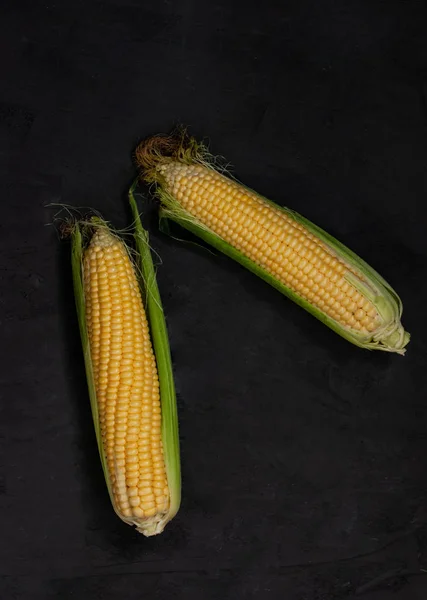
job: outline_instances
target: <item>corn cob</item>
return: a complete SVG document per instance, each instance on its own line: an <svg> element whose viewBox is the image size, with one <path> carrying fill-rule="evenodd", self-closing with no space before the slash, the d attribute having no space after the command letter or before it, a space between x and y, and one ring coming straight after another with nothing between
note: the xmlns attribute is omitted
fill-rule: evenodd
<svg viewBox="0 0 427 600"><path fill-rule="evenodd" d="M182 132L169 136L153 136L139 145L135 156L144 181L156 184L156 192L162 204L161 216L175 221L248 268L315 316L340 335L358 346L403 354L410 337L401 324L402 304L394 290L377 272L351 251L324 231L290 209L281 207L228 177L215 168L205 147Z"/></svg>
<svg viewBox="0 0 427 600"><path fill-rule="evenodd" d="M73 232L73 268L76 298L93 414L102 464L113 507L120 518L148 537L161 532L165 525L178 511L180 499L179 455L175 398L167 336L146 233L142 228L132 194L130 198L136 221L136 240L139 252L142 277L147 284L146 295L147 312L151 318L149 326L134 262L125 243L100 218L93 218L89 223L77 224ZM150 327L156 352L155 357L150 334ZM159 375L165 380L159 386ZM91 241L83 243L88 236Z"/></svg>

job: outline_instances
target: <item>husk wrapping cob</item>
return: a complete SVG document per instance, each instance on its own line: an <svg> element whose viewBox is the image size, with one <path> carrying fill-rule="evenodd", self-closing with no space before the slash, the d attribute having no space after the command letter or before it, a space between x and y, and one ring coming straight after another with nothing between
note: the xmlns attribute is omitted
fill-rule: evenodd
<svg viewBox="0 0 427 600"><path fill-rule="evenodd" d="M323 230L292 210L278 205L218 171L206 148L184 132L180 131L174 134L153 136L142 142L135 151L142 181L155 184L155 192L161 203L161 217L174 221L247 268L305 309L341 336L359 347L403 354L410 337L401 324L402 304L396 292L375 270L348 248Z"/></svg>
<svg viewBox="0 0 427 600"><path fill-rule="evenodd" d="M137 250L135 261L123 240L98 216L87 222L76 222L72 228L72 268L76 305L85 363L89 393L99 452L109 494L114 510L122 520L147 536L161 533L166 525L176 514L180 505L181 491L178 422L174 381L166 325L146 231L142 227L132 190L128 194L135 221L135 241Z"/></svg>

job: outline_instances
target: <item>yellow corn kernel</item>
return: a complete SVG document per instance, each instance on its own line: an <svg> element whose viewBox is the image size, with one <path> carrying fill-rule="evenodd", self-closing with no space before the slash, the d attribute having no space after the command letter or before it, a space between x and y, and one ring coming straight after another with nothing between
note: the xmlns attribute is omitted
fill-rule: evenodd
<svg viewBox="0 0 427 600"><path fill-rule="evenodd" d="M280 207L221 173L213 166L207 149L181 130L171 135L153 136L142 142L136 150L136 159L141 171L141 177L147 182L156 184L156 194L161 202L163 216L176 222L237 261L294 300L342 336L358 346L403 354L410 339L401 322L402 304L397 294L380 276L355 254L303 217L284 207Z"/></svg>
<svg viewBox="0 0 427 600"><path fill-rule="evenodd" d="M208 224L210 229L228 243L241 250L253 261L267 271L279 281L323 311L327 315L344 326L367 332L377 324L378 314L373 304L361 296L354 287L345 280L346 273L355 271L333 254L325 244L294 221L283 211L262 201L257 195L221 174L202 165L189 165L172 161L162 166L162 173L167 187L180 193L180 203L185 210L203 223ZM336 298L340 307L345 308L349 299L353 297L358 299L352 305L355 327L347 316L348 312L334 310L328 301L330 294ZM185 184L190 167L193 180L198 183L197 191ZM312 287L300 286L309 270ZM228 198L235 197L237 201L224 203L221 196L225 191ZM365 310L357 310L362 303ZM210 183L209 187L205 185L208 179Z"/></svg>
<svg viewBox="0 0 427 600"><path fill-rule="evenodd" d="M124 243L116 237L105 227L99 227L94 234L83 258L83 272L86 318L95 384L102 442L117 510L121 517L143 527L144 521L167 512L169 495L165 466L162 452L159 384L155 359L152 349L147 321L135 272ZM153 483L156 475L166 491L162 497L156 495L158 485ZM138 481L144 479L144 488L138 488ZM138 448L144 448L143 458L138 452Z"/></svg>

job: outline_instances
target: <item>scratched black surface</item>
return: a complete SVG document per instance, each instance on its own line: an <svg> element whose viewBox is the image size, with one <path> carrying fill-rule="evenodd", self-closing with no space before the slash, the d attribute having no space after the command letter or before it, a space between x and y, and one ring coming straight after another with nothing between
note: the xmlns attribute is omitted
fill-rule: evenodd
<svg viewBox="0 0 427 600"><path fill-rule="evenodd" d="M427 73L426 12L422 2L336 1L313 2L267 0L255 6L222 0L204 1L77 0L60 2L17 0L0 5L1 89L0 101L1 267L1 328L2 332L0 510L0 598L5 599L167 599L408 600L425 598L427 590L426 375L426 296ZM94 207L119 227L130 223L124 193L134 174L131 153L141 136L168 130L176 121L188 124L195 135L208 138L213 152L225 156L240 179L280 203L296 209L344 241L377 268L403 296L405 327L414 334L406 358L364 352L349 345L239 266L196 245L180 243L158 232L153 203L144 201L153 248L163 258L158 277L169 326L179 400L183 477L182 510L163 535L148 541L117 520L107 500L96 452L73 304L68 247L52 226L55 203Z"/></svg>

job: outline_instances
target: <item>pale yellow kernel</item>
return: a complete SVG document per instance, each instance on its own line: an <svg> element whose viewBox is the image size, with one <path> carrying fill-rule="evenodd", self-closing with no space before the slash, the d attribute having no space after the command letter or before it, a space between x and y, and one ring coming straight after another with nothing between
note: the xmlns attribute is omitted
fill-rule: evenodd
<svg viewBox="0 0 427 600"><path fill-rule="evenodd" d="M135 497L139 495L138 492L138 488L135 486L128 488L128 497L130 498Z"/></svg>
<svg viewBox="0 0 427 600"><path fill-rule="evenodd" d="M359 309L355 311L354 315L356 319L361 320L366 316L366 314L364 310L360 308Z"/></svg>
<svg viewBox="0 0 427 600"><path fill-rule="evenodd" d="M129 504L128 499L127 493L125 492L121 493L118 493L117 496L118 499L122 504L127 505Z"/></svg>
<svg viewBox="0 0 427 600"><path fill-rule="evenodd" d="M133 488L138 486L139 478L140 477L136 474L126 478L126 483L129 488Z"/></svg>
<svg viewBox="0 0 427 600"><path fill-rule="evenodd" d="M116 412L116 422L118 426L124 426L124 428L120 427L121 428L117 427L117 431L124 431L126 430L126 426L127 420L128 422L127 416L119 416Z"/></svg>
<svg viewBox="0 0 427 600"><path fill-rule="evenodd" d="M359 308L362 308L364 305L366 301L362 294L357 299L357 301L356 301Z"/></svg>
<svg viewBox="0 0 427 600"><path fill-rule="evenodd" d="M353 315L351 315L347 322L348 322L348 324L352 327L354 327L357 322Z"/></svg>
<svg viewBox="0 0 427 600"><path fill-rule="evenodd" d="M166 500L160 503L161 502L157 502L157 512L162 513L166 512L168 508L168 499L166 499Z"/></svg>
<svg viewBox="0 0 427 600"><path fill-rule="evenodd" d="M360 320L361 325L366 328L368 325L368 324L372 322L372 319L366 315L365 317Z"/></svg>
<svg viewBox="0 0 427 600"><path fill-rule="evenodd" d="M357 305L354 301L350 301L350 302L347 307L347 310L353 313L357 310Z"/></svg>
<svg viewBox="0 0 427 600"><path fill-rule="evenodd" d="M139 432L138 420L130 419L128 424L128 428L127 430L129 434L138 434Z"/></svg>
<svg viewBox="0 0 427 600"><path fill-rule="evenodd" d="M162 498L164 498L164 482L155 482L153 488L153 492L156 497L157 501L163 501Z"/></svg>
<svg viewBox="0 0 427 600"><path fill-rule="evenodd" d="M120 399L120 396L117 401L116 408L116 418L118 423L126 423L128 414L127 405L124 401Z"/></svg>
<svg viewBox="0 0 427 600"><path fill-rule="evenodd" d="M372 306L371 302L365 298L364 297L364 302L361 308L367 313L368 311Z"/></svg>
<svg viewBox="0 0 427 600"><path fill-rule="evenodd" d="M138 471L138 465L136 461L134 462L133 463L131 459L128 460L126 457L126 469L127 473L131 474L132 473L137 473Z"/></svg>
<svg viewBox="0 0 427 600"><path fill-rule="evenodd" d="M116 452L113 458L114 458L114 463L116 467L121 468L125 467L125 461L124 454L118 456Z"/></svg>
<svg viewBox="0 0 427 600"><path fill-rule="evenodd" d="M155 480L153 484L153 488L154 494L156 490L163 490L164 486L164 478L163 480L159 479L160 480Z"/></svg>

